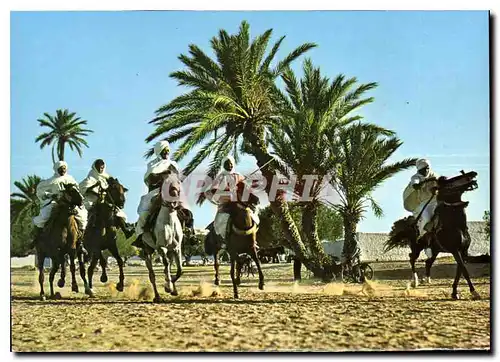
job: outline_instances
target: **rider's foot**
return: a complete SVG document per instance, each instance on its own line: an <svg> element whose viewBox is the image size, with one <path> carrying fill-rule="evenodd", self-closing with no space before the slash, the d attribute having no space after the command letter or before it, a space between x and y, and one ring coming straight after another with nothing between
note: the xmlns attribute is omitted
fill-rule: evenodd
<svg viewBox="0 0 500 362"><path fill-rule="evenodd" d="M426 248L424 251L428 258L431 258L432 256L432 249L430 248Z"/></svg>

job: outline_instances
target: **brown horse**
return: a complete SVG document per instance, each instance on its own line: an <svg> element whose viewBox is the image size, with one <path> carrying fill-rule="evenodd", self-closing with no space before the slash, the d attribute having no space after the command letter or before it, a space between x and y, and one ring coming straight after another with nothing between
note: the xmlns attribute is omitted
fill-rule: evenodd
<svg viewBox="0 0 500 362"><path fill-rule="evenodd" d="M107 282L106 268L107 264L106 260L103 256L101 252L107 249L117 261L119 269L119 281L115 288L119 291L123 291L124 285L124 275L123 268L124 264L123 260L119 254L117 244L117 232L116 228L121 226L124 221L116 216L116 208L122 209L125 203L125 192L129 191L116 179L111 177L108 180L108 187L105 191L100 185L98 191L99 198L93 206L92 214L89 218L89 222L84 237L84 245L90 255L91 260L88 269L88 276L89 288L86 288L86 293L90 296L94 296L92 289L92 284L93 274L98 261L100 261L102 271L101 282Z"/></svg>
<svg viewBox="0 0 500 362"><path fill-rule="evenodd" d="M470 242L470 237L468 232L465 209L469 203L461 201L461 197L464 192L477 189L476 172L462 173L461 175L448 179L444 177L428 181L434 183L436 187L438 204L433 221L433 229L420 238L415 220L412 216L395 222L389 235L390 239L385 244L385 250L388 251L395 247L411 246L410 260L413 276L413 286L418 286L418 278L415 268L415 263L419 256L421 251L429 245L432 251L432 257L426 260L426 276L430 282L430 269L439 252L447 252L452 254L457 264L456 276L452 286L452 299L459 299L458 290L458 283L462 275L466 278L473 299L480 299L480 295L476 291L471 280L464 260L467 255Z"/></svg>
<svg viewBox="0 0 500 362"><path fill-rule="evenodd" d="M245 187L242 181L237 186L237 201L229 202L225 205L225 210L229 213L230 217L231 228L228 239L227 246L227 250L230 256L230 261L231 265L230 272L233 285L234 298L239 298L238 290L239 280L239 272L237 276L235 271L240 271L240 267L243 263L242 254L248 254L256 265L259 276L259 290L264 290L264 276L261 268L260 261L257 254L257 242L256 237L258 228L252 217L253 212L252 208L260 202L254 194L250 193L248 201L242 201L242 191Z"/></svg>
<svg viewBox="0 0 500 362"><path fill-rule="evenodd" d="M76 212L74 208L83 206L83 198L76 185L70 184L64 186L60 196L49 220L46 226L40 235L35 246L37 254L38 261L40 292L40 298L45 301L45 295L43 286L44 282L44 258L49 257L52 261L52 265L49 276L50 288L50 298L60 297L59 293L55 294L53 286L54 277L60 265L61 267L61 277L57 284L59 288L64 287L65 281L65 254L69 255L71 275L72 275L72 292L78 292L78 288L75 275L75 264L74 260L77 255L78 241L78 228L75 216ZM78 253L80 272L86 286L85 275L81 273L84 268L83 257L82 253Z"/></svg>

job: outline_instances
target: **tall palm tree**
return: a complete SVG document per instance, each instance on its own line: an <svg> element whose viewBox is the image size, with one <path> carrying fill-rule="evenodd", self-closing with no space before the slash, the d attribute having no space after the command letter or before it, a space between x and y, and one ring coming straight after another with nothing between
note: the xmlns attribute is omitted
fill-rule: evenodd
<svg viewBox="0 0 500 362"><path fill-rule="evenodd" d="M375 126L359 124L354 124L340 131L337 139L331 142L331 149L338 154L339 162L335 177L332 181L332 185L336 188L340 196L340 203L332 206L342 215L344 226L344 243L343 254L349 257L356 249L356 233L357 225L370 205L376 217L383 217L383 210L373 197L372 192L386 180L398 173L415 165L416 158L409 158L389 164L388 160L401 145L402 141L391 132Z"/></svg>
<svg viewBox="0 0 500 362"><path fill-rule="evenodd" d="M52 161L55 163L54 150L59 160L64 160L65 150L66 143L69 145L71 150L76 150L79 156L82 157L82 146L89 147L84 137L93 132L92 130L83 128L81 127L87 124L87 120L81 120L80 117L76 117L76 112L69 113L67 109L63 110L56 110L56 115L52 117L49 113L44 113L45 118L37 120L41 127L46 127L50 130L41 134L36 138L35 142L40 142L40 148L42 149L46 146L52 144Z"/></svg>
<svg viewBox="0 0 500 362"><path fill-rule="evenodd" d="M188 86L191 90L156 110L157 116L150 122L156 125L156 130L145 140L149 142L161 137L171 142L182 141L174 156L174 160L180 160L199 145L204 144L184 169L185 173L189 174L204 160L211 157L209 176L214 176L223 157L231 153L237 158L240 151L254 156L267 182L267 193L271 187L275 169L272 156L268 152L265 137L266 130L276 121L274 99L277 87L275 83L276 79L285 72L292 62L316 45L312 43L303 44L280 60L275 59L284 37L280 38L268 52L268 46L272 33L270 29L250 40L249 23L242 21L238 33L231 35L222 29L210 42L215 58L211 57L194 44L189 45L189 55L180 54L179 59L186 68L170 75L179 85ZM272 209L279 216L287 237L298 256L305 256L305 249L295 224L290 214L285 200L279 198L271 202Z"/></svg>
<svg viewBox="0 0 500 362"><path fill-rule="evenodd" d="M376 87L376 83L356 85L356 78L347 79L342 73L332 80L322 75L320 69L314 67L310 59L306 59L303 66L303 77L298 81L292 69L287 69L282 76L285 86L285 93L277 92L277 102L279 110L279 121L270 128L269 143L273 148L273 152L278 158L280 170L288 177L292 172L297 178L296 193L301 196L305 187L304 175L315 175L320 182L324 176L331 175L336 168L338 161L337 155L329 148L330 140L335 138L341 128L361 118L361 116L352 114L362 106L373 101L373 97L362 98L367 91ZM313 200L302 203L303 210L302 217L302 227L312 251L327 263L318 235L316 221L322 186L318 181L309 192Z"/></svg>
<svg viewBox="0 0 500 362"><path fill-rule="evenodd" d="M20 181L15 181L14 184L17 187L18 191L11 194L11 224L16 222L25 220L28 217L34 216L38 214L40 210L40 202L36 195L36 190L42 179L36 175L30 175Z"/></svg>

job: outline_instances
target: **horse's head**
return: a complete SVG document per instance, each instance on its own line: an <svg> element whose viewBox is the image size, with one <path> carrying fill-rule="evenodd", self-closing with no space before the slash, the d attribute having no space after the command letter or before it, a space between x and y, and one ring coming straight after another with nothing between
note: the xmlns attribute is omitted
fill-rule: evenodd
<svg viewBox="0 0 500 362"><path fill-rule="evenodd" d="M464 192L473 190L478 187L477 182L475 179L477 177L477 173L473 171L472 172L464 173L462 170L460 175L450 178L446 178L445 176L441 176L437 181L438 189L438 193L437 200L442 202L445 204L454 204L461 205L465 204L461 199L461 197Z"/></svg>
<svg viewBox="0 0 500 362"><path fill-rule="evenodd" d="M61 194L60 201L61 201L71 206L82 206L83 204L83 197L79 190L77 186L73 184L64 184L64 187Z"/></svg>
<svg viewBox="0 0 500 362"><path fill-rule="evenodd" d="M162 185L161 190L162 205L172 209L176 209L179 204L180 199L181 183L179 179L176 174L170 173L165 175Z"/></svg>
<svg viewBox="0 0 500 362"><path fill-rule="evenodd" d="M108 180L108 187L107 192L108 196L111 200L109 201L115 205L120 208L123 208L126 200L125 195L125 193L129 190L123 186L118 180L118 179L110 177Z"/></svg>

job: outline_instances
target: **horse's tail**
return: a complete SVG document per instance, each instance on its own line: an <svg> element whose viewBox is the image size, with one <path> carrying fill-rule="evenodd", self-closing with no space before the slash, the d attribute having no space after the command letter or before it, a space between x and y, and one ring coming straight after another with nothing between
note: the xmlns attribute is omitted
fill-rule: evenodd
<svg viewBox="0 0 500 362"><path fill-rule="evenodd" d="M398 220L394 223L389 234L389 238L384 244L384 252L387 252L395 248L404 247L408 246L413 238L416 240L416 236L415 220L413 216L411 216Z"/></svg>

